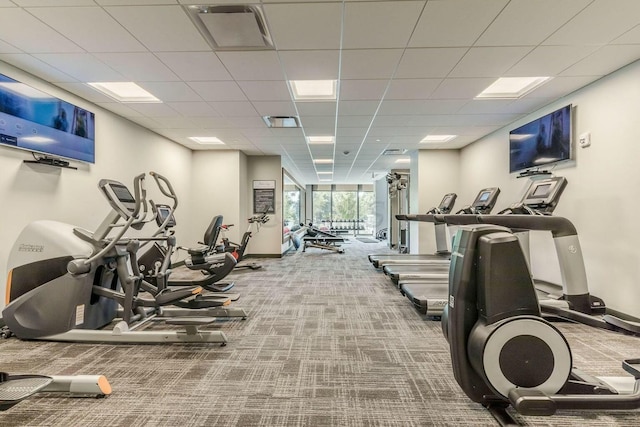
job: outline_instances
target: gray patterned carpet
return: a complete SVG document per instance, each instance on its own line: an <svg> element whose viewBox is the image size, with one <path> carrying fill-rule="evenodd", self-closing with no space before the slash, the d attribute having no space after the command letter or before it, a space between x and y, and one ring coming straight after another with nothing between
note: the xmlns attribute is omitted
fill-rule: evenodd
<svg viewBox="0 0 640 427"><path fill-rule="evenodd" d="M0 426L435 426L488 426L496 424L485 409L469 401L459 388L450 371L449 353L438 322L423 319L382 273L374 271L365 254L386 251L384 244L365 244L352 239L343 255L312 248L277 259L263 259L264 269L236 274L236 290L244 295L236 304L249 310L249 319L221 321L212 327L225 331L231 342L225 347L199 344L146 345L74 344L20 341L14 338L0 342L1 369L13 373L72 374L106 374L113 387L113 394L105 399L66 398L53 395L38 395L0 414ZM591 374L622 375L621 359L640 356L640 340L570 324L560 324L574 350L574 363ZM519 417L521 423L532 426L591 425L640 425L640 412L563 412L551 418Z"/></svg>

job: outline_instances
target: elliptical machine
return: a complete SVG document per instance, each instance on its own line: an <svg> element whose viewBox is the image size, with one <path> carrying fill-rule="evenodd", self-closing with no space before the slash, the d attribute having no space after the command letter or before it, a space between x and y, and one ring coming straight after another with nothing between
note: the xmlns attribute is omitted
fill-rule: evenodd
<svg viewBox="0 0 640 427"><path fill-rule="evenodd" d="M559 409L634 409L640 407L640 359L625 360L621 366L633 377L610 379L594 377L573 368L572 353L566 340L560 331L542 317L525 256L517 239L509 229L493 225L462 226L455 237L450 275L448 304L445 308L442 319L442 330L449 343L454 377L468 397L489 409L494 417L503 425L516 423L505 409L510 405L521 415L552 415ZM558 217L540 216L537 221L548 224L548 229L556 235L571 233L570 223Z"/></svg>
<svg viewBox="0 0 640 427"><path fill-rule="evenodd" d="M217 307L205 310L198 310L170 307L176 303L197 297L203 291L199 286L174 290L163 287L148 298L139 295L140 288L147 286L137 268L135 258L141 241L167 240L170 245L174 244L171 238L154 236L149 238L124 238L125 233L131 228L142 228L145 221L144 196L144 173L134 179L134 197L126 186L116 181L100 180L99 187L112 209L97 230L92 232L54 221L37 221L28 225L19 236L9 256L7 290L8 302L1 315L10 331L20 339L38 339L60 341L149 343L170 342L212 342L225 344L228 340L222 331L199 331L198 326L214 323L213 313L225 313ZM149 320L160 320L168 324L185 326L185 331L137 330ZM166 280L169 260L164 260L161 277ZM113 322L115 326L111 329L101 329ZM115 236L109 237L110 232L119 229Z"/></svg>

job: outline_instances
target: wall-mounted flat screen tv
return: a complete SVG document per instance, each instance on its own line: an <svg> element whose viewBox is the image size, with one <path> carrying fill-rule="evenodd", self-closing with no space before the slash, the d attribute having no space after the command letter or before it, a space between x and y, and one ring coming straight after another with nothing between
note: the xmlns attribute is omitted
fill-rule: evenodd
<svg viewBox="0 0 640 427"><path fill-rule="evenodd" d="M95 117L93 113L10 78L0 74L0 145L18 148L50 156L82 161L91 163L95 163Z"/></svg>
<svg viewBox="0 0 640 427"><path fill-rule="evenodd" d="M572 159L572 143L571 104L561 108L511 131L509 136L510 148L510 172L514 172L542 167L546 165Z"/></svg>

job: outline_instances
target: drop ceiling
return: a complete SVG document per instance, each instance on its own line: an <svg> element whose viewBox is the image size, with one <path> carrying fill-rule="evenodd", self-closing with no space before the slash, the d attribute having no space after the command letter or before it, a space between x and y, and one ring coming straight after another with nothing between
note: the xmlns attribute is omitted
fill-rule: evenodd
<svg viewBox="0 0 640 427"><path fill-rule="evenodd" d="M214 50L189 18L186 7L195 3L179 0L0 0L0 59L194 150L238 149L249 155L281 155L284 166L300 181L307 184L331 177L332 183L366 183L395 166L395 161L420 149L460 148L640 58L640 0L477 0L381 1L318 1L202 2L208 5L252 4L261 9L275 49L269 50ZM475 96L499 77L552 76L549 82L518 100L474 100ZM97 81L134 81L160 99L162 104L120 104L85 85ZM294 102L286 80L337 79L339 91L336 101ZM262 116L298 116L302 127L294 129L267 128ZM427 134L459 135L448 143L420 144ZM308 146L306 136L335 136L335 145ZM190 136L215 136L226 144L207 146L189 140ZM313 157L333 158L334 164L313 164ZM382 156L384 150L407 151L404 155ZM316 173L320 171L334 171L332 175Z"/></svg>

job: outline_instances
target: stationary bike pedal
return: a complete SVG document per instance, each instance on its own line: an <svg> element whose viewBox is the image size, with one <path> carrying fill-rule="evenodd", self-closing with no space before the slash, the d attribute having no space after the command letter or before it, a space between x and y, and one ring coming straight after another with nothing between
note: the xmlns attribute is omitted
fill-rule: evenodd
<svg viewBox="0 0 640 427"><path fill-rule="evenodd" d="M0 410L5 410L46 387L53 381L52 377L35 375L20 375L10 376L3 372L0 375Z"/></svg>
<svg viewBox="0 0 640 427"><path fill-rule="evenodd" d="M164 320L166 324L175 325L205 325L213 323L217 319L214 317L187 317L181 318L175 317L177 318L168 318Z"/></svg>

